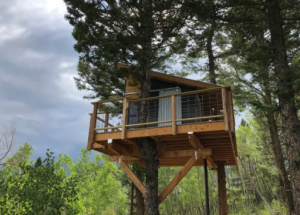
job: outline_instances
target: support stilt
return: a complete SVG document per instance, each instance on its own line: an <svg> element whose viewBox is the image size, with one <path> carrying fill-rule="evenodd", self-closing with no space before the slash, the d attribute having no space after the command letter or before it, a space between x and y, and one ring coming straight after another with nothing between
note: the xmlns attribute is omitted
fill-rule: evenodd
<svg viewBox="0 0 300 215"><path fill-rule="evenodd" d="M205 177L205 187L206 203L206 215L210 215L209 206L209 198L208 183L208 179L207 164L207 159L204 159L204 163Z"/></svg>

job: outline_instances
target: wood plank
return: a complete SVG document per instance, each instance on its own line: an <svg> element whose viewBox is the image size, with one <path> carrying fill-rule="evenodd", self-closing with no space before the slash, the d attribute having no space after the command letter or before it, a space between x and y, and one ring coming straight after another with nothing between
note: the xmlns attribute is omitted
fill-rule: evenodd
<svg viewBox="0 0 300 215"><path fill-rule="evenodd" d="M189 140L191 144L194 148L198 148L202 150L204 150L205 149L203 145L201 144L199 140L194 133L190 132L189 134L188 132ZM216 165L213 160L209 155L206 156L208 163L208 165L212 168L216 168Z"/></svg>
<svg viewBox="0 0 300 215"><path fill-rule="evenodd" d="M194 154L180 171L177 174L170 183L162 192L159 196L159 203L162 203L165 199L170 193L174 188L188 172L193 166L197 161L197 160Z"/></svg>
<svg viewBox="0 0 300 215"><path fill-rule="evenodd" d="M130 154L127 149L122 146L121 145L117 143L114 140L110 143L108 143L108 147L107 148L114 153L118 155L130 155Z"/></svg>
<svg viewBox="0 0 300 215"><path fill-rule="evenodd" d="M98 143L95 143L92 145L92 149L104 149L107 148L103 145Z"/></svg>
<svg viewBox="0 0 300 215"><path fill-rule="evenodd" d="M238 164L237 159L236 152L233 141L231 133L231 131L229 131L229 134L231 142L232 149L234 157L236 163L236 167L238 168Z"/></svg>
<svg viewBox="0 0 300 215"><path fill-rule="evenodd" d="M146 193L146 189L145 187L136 176L127 165L124 161L121 161L121 162L120 166L132 181L135 185L141 192L144 196Z"/></svg>
<svg viewBox="0 0 300 215"><path fill-rule="evenodd" d="M126 130L127 116L128 104L128 100L129 99L125 98L123 100L123 112L122 127L122 132L121 139L125 139L126 137Z"/></svg>
<svg viewBox="0 0 300 215"><path fill-rule="evenodd" d="M98 104L96 104L98 103L94 104L93 112L91 116L90 123L89 133L88 140L87 150L90 151L92 148L92 144L94 143L95 135L95 130L94 130L96 126L97 114L98 108Z"/></svg>
<svg viewBox="0 0 300 215"><path fill-rule="evenodd" d="M228 131L228 117L227 102L227 97L226 88L222 88L222 97L223 109L224 121L225 127L225 131Z"/></svg>
<svg viewBox="0 0 300 215"><path fill-rule="evenodd" d="M234 132L235 130L235 120L233 106L232 92L231 89L227 91L228 95L228 101L229 113L230 121L229 119L230 124L230 128L231 132Z"/></svg>
<svg viewBox="0 0 300 215"><path fill-rule="evenodd" d="M224 122L211 122L207 123L192 124L184 125L177 125L177 134L186 134L191 131L195 132L193 133L200 132L225 131L224 130ZM151 128L134 130L130 130L126 131L126 138L150 137L156 136L171 135L172 135L172 127L158 127L156 128ZM95 139L96 137L95 141L99 142L100 141L104 141L108 139L121 139L122 132L114 132L110 133L106 133L96 134Z"/></svg>
<svg viewBox="0 0 300 215"><path fill-rule="evenodd" d="M176 120L176 102L174 94L171 98L172 112L172 133L173 135L177 135Z"/></svg>

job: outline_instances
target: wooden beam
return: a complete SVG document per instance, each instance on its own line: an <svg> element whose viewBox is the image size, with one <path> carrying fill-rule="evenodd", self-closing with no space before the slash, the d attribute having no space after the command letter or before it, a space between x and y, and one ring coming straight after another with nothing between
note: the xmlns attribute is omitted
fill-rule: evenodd
<svg viewBox="0 0 300 215"><path fill-rule="evenodd" d="M229 127L228 129L228 117L227 102L227 97L226 88L222 88L222 97L223 109L224 121L225 127L225 131L228 131Z"/></svg>
<svg viewBox="0 0 300 215"><path fill-rule="evenodd" d="M189 132L188 135L190 144L195 148L198 149L202 150L206 149L204 147L196 136L193 132ZM213 160L210 156L211 155L207 155L206 157L209 165L211 168L216 168L216 165Z"/></svg>
<svg viewBox="0 0 300 215"><path fill-rule="evenodd" d="M170 183L163 191L159 196L159 203L162 203L174 188L188 172L193 166L197 161L195 154L194 154L184 166L177 174Z"/></svg>
<svg viewBox="0 0 300 215"><path fill-rule="evenodd" d="M200 157L211 155L212 153L211 149L203 149L202 151L194 150L182 150L170 151L166 151L158 158L175 158L186 157L190 157L194 155L195 155L195 151Z"/></svg>
<svg viewBox="0 0 300 215"><path fill-rule="evenodd" d="M228 101L229 113L230 121L229 119L230 128L231 132L234 132L235 130L235 120L233 107L232 92L233 91L229 90L227 91L228 95Z"/></svg>
<svg viewBox="0 0 300 215"><path fill-rule="evenodd" d="M92 145L92 149L104 149L107 148L103 145L98 143L95 143Z"/></svg>
<svg viewBox="0 0 300 215"><path fill-rule="evenodd" d="M127 165L124 161L121 161L121 162L120 166L132 181L135 185L141 192L144 196L146 193L146 189L145 187L136 176Z"/></svg>
<svg viewBox="0 0 300 215"><path fill-rule="evenodd" d="M88 140L87 150L90 151L92 148L92 144L94 143L95 135L95 130L94 130L96 126L97 114L98 108L98 104L96 104L98 103L94 104L93 112L91 116L90 123L89 133Z"/></svg>
<svg viewBox="0 0 300 215"><path fill-rule="evenodd" d="M112 140L110 144L110 142L108 142L108 149L112 152L118 155L130 155L130 154L127 149L123 147L119 144Z"/></svg>
<svg viewBox="0 0 300 215"><path fill-rule="evenodd" d="M173 94L171 98L172 112L172 133L173 135L177 135L176 120L176 102L175 97Z"/></svg>
<svg viewBox="0 0 300 215"><path fill-rule="evenodd" d="M158 160L161 160L173 158L187 158L191 157L197 153L198 159L212 154L211 149L205 149L201 151L196 150L192 149L193 150L184 150L170 151L164 152L164 153L159 155ZM122 159L128 161L140 160L140 154L136 155L137 154L129 154L125 156L124 155ZM110 156L110 161L118 161L119 158L121 154L120 154L116 156ZM116 153L118 153L117 151Z"/></svg>
<svg viewBox="0 0 300 215"><path fill-rule="evenodd" d="M234 157L236 164L237 170L238 168L238 164L237 159L236 152L233 141L231 131L229 131L230 141L231 139L231 144L233 152Z"/></svg>
<svg viewBox="0 0 300 215"><path fill-rule="evenodd" d="M210 122L208 123L195 124L181 125L177 125L177 134L185 134L189 132L189 131L198 132L209 132L220 131L224 131L224 122ZM150 128L144 129L130 130L126 131L126 138L131 138L148 137L161 136L168 135L172 135L172 127L159 127L155 128ZM113 132L111 133L106 133L96 134L96 137L95 141L104 141L108 139L121 139L122 132Z"/></svg>
<svg viewBox="0 0 300 215"><path fill-rule="evenodd" d="M125 139L125 141L133 145L137 146L138 145L136 139Z"/></svg>
<svg viewBox="0 0 300 215"><path fill-rule="evenodd" d="M127 111L129 106L128 101L127 97L126 99L125 97L123 100L123 112L122 127L122 134L121 139L125 139L126 137L126 131L127 115Z"/></svg>

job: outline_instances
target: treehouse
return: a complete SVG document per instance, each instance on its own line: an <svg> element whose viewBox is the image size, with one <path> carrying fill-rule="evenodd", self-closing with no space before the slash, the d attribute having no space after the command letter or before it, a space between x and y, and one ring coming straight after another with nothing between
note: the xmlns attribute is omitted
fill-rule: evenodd
<svg viewBox="0 0 300 215"><path fill-rule="evenodd" d="M235 134L235 124L231 88L206 83L173 76L156 72L151 72L151 92L149 98L140 99L140 84L132 78L127 78L124 97L109 100L105 100L92 103L94 107L91 116L88 144L87 148L109 155L109 161L118 162L139 189L145 194L145 187L135 176L126 164L134 162L144 166L142 159L141 161L136 138L149 137L155 140L159 154L160 167L183 166L183 168L159 197L159 201L162 202L188 171L194 166L203 166L207 164L210 168L216 171L217 163L222 163L229 166L237 166L237 148ZM139 111L142 103L147 108L141 116ZM126 67L124 64L119 67Z"/></svg>

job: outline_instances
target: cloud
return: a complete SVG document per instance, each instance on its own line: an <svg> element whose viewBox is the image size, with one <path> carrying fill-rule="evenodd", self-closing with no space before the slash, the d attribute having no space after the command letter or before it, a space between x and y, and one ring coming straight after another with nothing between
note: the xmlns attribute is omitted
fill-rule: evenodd
<svg viewBox="0 0 300 215"><path fill-rule="evenodd" d="M82 99L85 93L77 90L73 78L76 74L76 67L78 55L73 49L74 40L71 35L73 29L64 18L66 10L63 0L27 0L26 3L16 0L0 1L0 20L1 24L0 33L0 126L13 124L17 126L20 144L27 140L34 148L34 157L43 156L48 148L52 149L57 155L61 152L69 154L74 159L79 155L80 149L86 146L89 122L88 114L92 109L90 102Z"/></svg>

